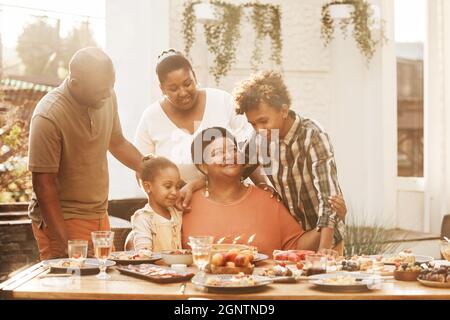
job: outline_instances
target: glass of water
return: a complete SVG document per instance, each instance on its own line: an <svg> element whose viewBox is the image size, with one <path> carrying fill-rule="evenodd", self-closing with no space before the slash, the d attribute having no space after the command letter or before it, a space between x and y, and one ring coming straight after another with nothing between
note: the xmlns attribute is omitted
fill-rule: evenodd
<svg viewBox="0 0 450 320"><path fill-rule="evenodd" d="M105 280L111 278L106 272L106 260L111 254L114 236L114 232L110 231L97 231L91 233L94 248L95 256L100 262L100 273L96 276L98 279Z"/></svg>
<svg viewBox="0 0 450 320"><path fill-rule="evenodd" d="M83 264L87 256L88 245L88 241L86 240L68 240L68 256L70 260L74 262L81 267Z"/></svg>

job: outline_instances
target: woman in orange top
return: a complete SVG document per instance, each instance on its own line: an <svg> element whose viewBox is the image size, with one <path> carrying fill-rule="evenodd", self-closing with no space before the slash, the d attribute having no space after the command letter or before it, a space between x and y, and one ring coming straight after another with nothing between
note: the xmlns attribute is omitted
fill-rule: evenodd
<svg viewBox="0 0 450 320"><path fill-rule="evenodd" d="M214 236L215 242L222 238L226 238L225 243L231 243L235 238L240 237L237 243L246 243L252 235L255 235L252 245L256 246L260 252L271 256L274 249L298 249L317 250L320 239L320 233L313 230L305 232L281 202L268 196L266 192L254 186L245 185L242 178L245 166L243 157L238 154L236 140L225 128L214 127L202 131L194 140L191 147L192 158L197 167L206 177L206 186L194 193L191 202L191 211L184 213L182 231L183 247L188 248L188 236L194 236L209 235Z"/></svg>

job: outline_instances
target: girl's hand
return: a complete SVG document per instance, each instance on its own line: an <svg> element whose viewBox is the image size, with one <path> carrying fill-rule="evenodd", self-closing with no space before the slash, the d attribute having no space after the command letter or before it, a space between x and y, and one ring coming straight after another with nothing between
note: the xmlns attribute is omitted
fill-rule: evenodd
<svg viewBox="0 0 450 320"><path fill-rule="evenodd" d="M262 182L260 184L259 182L257 186L261 189L265 191L267 191L271 193L271 196L269 197L273 198L275 196L278 202L281 202L282 199L278 192L271 186L266 183Z"/></svg>
<svg viewBox="0 0 450 320"><path fill-rule="evenodd" d="M337 195L335 196L330 196L328 201L332 208L337 214L337 215L341 220L345 220L345 218L347 211L345 200L344 201L343 195Z"/></svg>

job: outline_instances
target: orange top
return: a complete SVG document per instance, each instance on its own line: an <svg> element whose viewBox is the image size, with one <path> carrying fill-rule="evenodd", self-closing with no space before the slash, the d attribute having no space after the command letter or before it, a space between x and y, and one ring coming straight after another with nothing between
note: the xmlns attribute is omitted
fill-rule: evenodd
<svg viewBox="0 0 450 320"><path fill-rule="evenodd" d="M297 242L304 231L282 203L278 202L266 192L251 185L244 196L236 202L224 205L205 198L202 190L194 192L191 202L191 211L183 214L182 236L183 248L190 248L187 243L189 236L213 235L215 243L223 237L227 237L222 243L232 243L235 237L241 236L237 243L246 244L250 237L255 234L254 240L251 244L257 247L259 252L272 256L273 250L278 249L297 249Z"/></svg>

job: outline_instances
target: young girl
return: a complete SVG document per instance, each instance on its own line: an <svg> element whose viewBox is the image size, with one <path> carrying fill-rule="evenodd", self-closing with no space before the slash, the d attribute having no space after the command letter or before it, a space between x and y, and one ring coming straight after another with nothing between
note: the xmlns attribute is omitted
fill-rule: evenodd
<svg viewBox="0 0 450 320"><path fill-rule="evenodd" d="M181 180L179 171L176 165L166 158L151 155L143 158L143 165L141 173L142 186L148 197L148 203L141 209L137 210L131 218L132 229L130 239L134 245L134 250L146 249L155 252L159 252L163 250L172 250L181 249L181 236L182 212L176 210L174 207L179 194Z"/></svg>

